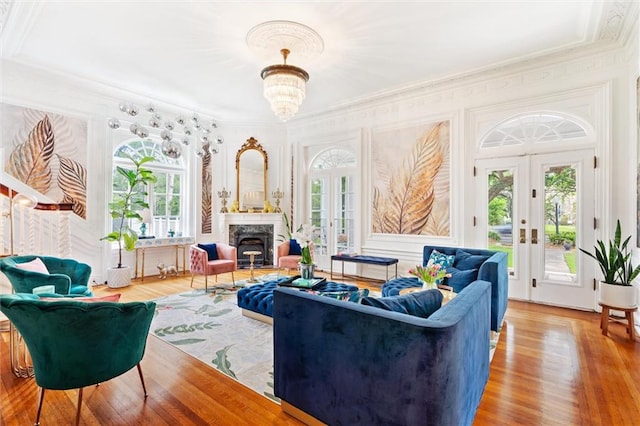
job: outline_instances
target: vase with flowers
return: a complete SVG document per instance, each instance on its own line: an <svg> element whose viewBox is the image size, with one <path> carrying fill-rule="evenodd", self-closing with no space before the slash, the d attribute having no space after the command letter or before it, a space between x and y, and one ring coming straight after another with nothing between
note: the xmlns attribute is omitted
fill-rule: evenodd
<svg viewBox="0 0 640 426"><path fill-rule="evenodd" d="M431 263L426 266L420 266L418 265L414 268L409 270L409 274L416 276L422 284L422 289L424 290L437 288L437 285L441 283L444 278L450 278L451 274L439 263Z"/></svg>
<svg viewBox="0 0 640 426"><path fill-rule="evenodd" d="M314 277L315 267L312 256L313 241L316 237L317 232L317 228L310 224L302 224L292 236L300 246L301 250L301 258L299 264L301 277L304 279L311 279Z"/></svg>

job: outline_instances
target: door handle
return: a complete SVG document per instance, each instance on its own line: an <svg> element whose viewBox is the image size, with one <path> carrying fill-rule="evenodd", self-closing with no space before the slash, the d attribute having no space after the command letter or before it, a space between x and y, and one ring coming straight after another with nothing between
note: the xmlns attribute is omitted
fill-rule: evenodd
<svg viewBox="0 0 640 426"><path fill-rule="evenodd" d="M532 229L531 232L531 244L537 244L538 242L538 230L536 229Z"/></svg>
<svg viewBox="0 0 640 426"><path fill-rule="evenodd" d="M520 243L526 243L526 229L520 229Z"/></svg>

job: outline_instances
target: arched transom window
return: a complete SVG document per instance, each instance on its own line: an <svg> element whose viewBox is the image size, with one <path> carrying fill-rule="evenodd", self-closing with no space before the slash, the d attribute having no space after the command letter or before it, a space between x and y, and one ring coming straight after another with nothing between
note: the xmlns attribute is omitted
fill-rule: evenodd
<svg viewBox="0 0 640 426"><path fill-rule="evenodd" d="M356 167L356 156L351 152L343 149L333 148L322 152L316 157L311 166L312 170L325 170L335 168Z"/></svg>
<svg viewBox="0 0 640 426"><path fill-rule="evenodd" d="M532 114L528 114L509 119L492 129L480 143L480 148L490 148L544 143L551 142L560 142L585 137L588 133L584 126L574 119L569 118L556 113L542 113Z"/></svg>

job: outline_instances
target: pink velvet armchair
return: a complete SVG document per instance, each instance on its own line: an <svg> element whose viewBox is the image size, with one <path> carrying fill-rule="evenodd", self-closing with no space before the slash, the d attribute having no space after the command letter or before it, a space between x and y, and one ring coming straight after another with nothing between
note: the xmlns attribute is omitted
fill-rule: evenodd
<svg viewBox="0 0 640 426"><path fill-rule="evenodd" d="M290 243L288 239L277 246L277 252L278 260L277 258L278 269L286 268L289 274L291 269L298 270L298 264L301 259L301 255L290 255L289 253ZM313 244L310 244L310 250L312 258L314 253Z"/></svg>
<svg viewBox="0 0 640 426"><path fill-rule="evenodd" d="M189 253L191 277L191 286L193 286L193 279L196 274L205 275L205 292L208 288L208 275L215 275L217 284L217 278L218 274L231 272L233 284L235 285L235 280L233 272L237 270L237 251L236 247L221 243L215 243L217 255L217 259L210 260L206 249L196 244L190 246Z"/></svg>

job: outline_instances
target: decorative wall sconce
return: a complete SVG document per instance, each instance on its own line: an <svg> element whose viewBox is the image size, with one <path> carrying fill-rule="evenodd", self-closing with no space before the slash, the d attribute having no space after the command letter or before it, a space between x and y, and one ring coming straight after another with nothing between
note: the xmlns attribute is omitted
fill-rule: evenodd
<svg viewBox="0 0 640 426"><path fill-rule="evenodd" d="M211 133L219 127L215 121L203 119L195 112L189 119L182 115L172 117L167 114L161 114L154 105L150 104L142 111L136 105L120 101L119 110L126 117L121 119L113 117L108 119L107 123L108 127L114 130L128 124L131 133L141 138L147 138L152 134L162 139L162 153L170 158L176 159L182 156L182 146L189 146L193 140L201 142L201 148L196 152L199 157L203 156L205 151L211 154L218 154L218 149L213 147L212 141L221 145L224 141L222 136L212 137Z"/></svg>
<svg viewBox="0 0 640 426"><path fill-rule="evenodd" d="M226 206L227 202L227 200L231 195L232 194L223 187L222 191L218 191L218 196L220 197L222 206L220 213L228 213L228 210Z"/></svg>
<svg viewBox="0 0 640 426"><path fill-rule="evenodd" d="M282 211L280 207L280 199L284 198L284 193L278 188L274 191L272 192L272 196L275 200L275 207L274 212L277 213L281 213Z"/></svg>

